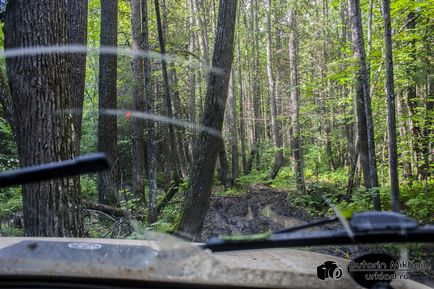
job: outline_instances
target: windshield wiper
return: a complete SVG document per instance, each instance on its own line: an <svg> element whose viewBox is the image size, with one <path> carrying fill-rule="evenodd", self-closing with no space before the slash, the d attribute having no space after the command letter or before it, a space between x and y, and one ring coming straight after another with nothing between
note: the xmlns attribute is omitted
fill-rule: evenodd
<svg viewBox="0 0 434 289"><path fill-rule="evenodd" d="M5 187L36 182L56 178L64 177L110 169L109 163L104 153L92 153L84 156L69 160L35 166L14 170L2 173L0 173L0 187Z"/></svg>
<svg viewBox="0 0 434 289"><path fill-rule="evenodd" d="M314 226L314 223L303 225L297 227L279 231L269 234L265 234L263 238L255 238L249 239L249 236L239 239L235 238L225 239L211 239L201 247L208 249L214 252L225 251L258 249L292 247L361 244L383 243L428 242L434 242L434 225L420 225L414 220L404 215L393 212L364 212L362 213L354 213L352 218L349 223L354 235L350 236L346 230L342 229L331 231L295 232L294 231ZM323 224L325 220L320 220L315 224ZM327 220L331 222L332 218Z"/></svg>
<svg viewBox="0 0 434 289"><path fill-rule="evenodd" d="M293 232L301 230L318 226L333 223L339 221L339 218L335 216L331 217L324 218L316 221L315 221L304 224L299 225L288 228L283 229L271 232L273 233L271 234L279 234Z"/></svg>

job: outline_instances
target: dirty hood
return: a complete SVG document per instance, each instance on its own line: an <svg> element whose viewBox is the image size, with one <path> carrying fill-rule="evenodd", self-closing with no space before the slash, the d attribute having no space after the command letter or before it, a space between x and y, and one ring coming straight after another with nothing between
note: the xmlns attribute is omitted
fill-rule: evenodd
<svg viewBox="0 0 434 289"><path fill-rule="evenodd" d="M270 288L360 288L351 278L346 270L347 260L333 256L291 249L269 249L215 253L200 248L195 244L186 243L167 235L154 234L145 240L82 239L62 238L0 238L0 276L23 275L54 276L82 277L179 282L206 284L231 285ZM326 261L333 261L343 269L343 277L337 280L330 279L320 280L316 274L316 267ZM410 288L419 289L428 287L409 280L395 281L391 284L398 289Z"/></svg>

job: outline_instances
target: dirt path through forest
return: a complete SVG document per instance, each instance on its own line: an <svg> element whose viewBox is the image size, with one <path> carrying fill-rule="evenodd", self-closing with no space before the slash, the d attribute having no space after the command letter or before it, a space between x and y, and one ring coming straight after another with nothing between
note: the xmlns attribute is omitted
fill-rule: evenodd
<svg viewBox="0 0 434 289"><path fill-rule="evenodd" d="M303 211L290 205L287 199L287 192L275 190L265 186L252 188L243 196L231 197L223 197L213 196L211 199L210 209L206 217L202 237L205 240L209 238L232 234L247 234L258 233L270 230L276 230L300 224L310 218Z"/></svg>

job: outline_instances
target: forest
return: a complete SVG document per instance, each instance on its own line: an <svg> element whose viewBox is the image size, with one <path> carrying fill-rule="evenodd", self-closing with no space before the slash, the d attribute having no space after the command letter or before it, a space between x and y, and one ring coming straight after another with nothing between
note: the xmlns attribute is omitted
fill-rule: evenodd
<svg viewBox="0 0 434 289"><path fill-rule="evenodd" d="M172 233L193 240L202 240L204 226L211 230L209 213L214 198L242 198L255 190L267 197L282 191L286 203L310 218L330 215L336 210L346 214L356 211L389 210L404 213L425 223L434 223L434 54L434 0L390 0L118 0L42 1L11 0L1 1L0 142L0 171L69 159L92 152L105 152L111 163L110 171L0 189L0 236L52 236L138 238L148 230ZM242 229L225 233L259 233Z"/></svg>

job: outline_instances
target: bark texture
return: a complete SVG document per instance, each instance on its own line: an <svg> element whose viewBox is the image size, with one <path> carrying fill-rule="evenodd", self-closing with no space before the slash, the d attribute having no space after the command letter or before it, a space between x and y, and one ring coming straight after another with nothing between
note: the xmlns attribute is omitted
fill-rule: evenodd
<svg viewBox="0 0 434 289"><path fill-rule="evenodd" d="M71 108L71 80L69 66L69 55L65 53L37 54L7 58L6 62L12 100L12 107L16 126L18 151L21 167L29 166L69 159L73 157L75 144L71 136L74 130L73 116L68 112ZM79 237L84 235L82 208L77 177L56 179L33 184L24 185L22 191L23 197L24 231L26 236L68 236ZM9 1L5 22L5 49L40 46L59 46L67 44L67 34L66 1L57 2L37 0L33 1L19 1Z"/></svg>

